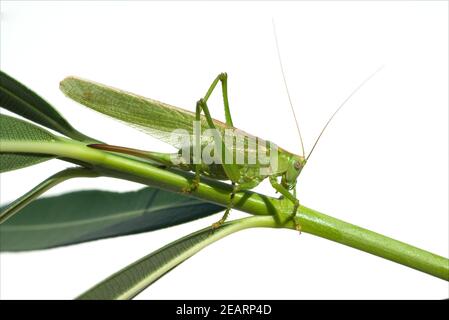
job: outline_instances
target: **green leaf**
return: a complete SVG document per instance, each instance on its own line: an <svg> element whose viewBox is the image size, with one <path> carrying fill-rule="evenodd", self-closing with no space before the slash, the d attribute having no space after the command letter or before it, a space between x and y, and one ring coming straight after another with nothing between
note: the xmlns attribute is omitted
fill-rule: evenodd
<svg viewBox="0 0 449 320"><path fill-rule="evenodd" d="M0 114L0 173L17 169L29 166L54 158L53 156L33 154L23 153L2 153L2 143L6 142L25 141L53 141L57 138L47 131L28 122L12 117L6 115Z"/></svg>
<svg viewBox="0 0 449 320"><path fill-rule="evenodd" d="M0 251L20 251L42 249L79 243L97 239L137 233L164 228L207 216L223 210L223 207L182 195L153 188L145 188L137 191L122 193L95 190L74 192L36 200L23 209L0 226Z"/></svg>
<svg viewBox="0 0 449 320"><path fill-rule="evenodd" d="M203 229L173 242L144 257L114 274L79 296L78 299L112 300L113 299L131 299L146 288L175 267L208 245L234 232L253 227L274 227L276 223L273 217L268 216L262 217L260 216L241 219L229 222L225 224L218 229L213 231L210 227Z"/></svg>
<svg viewBox="0 0 449 320"><path fill-rule="evenodd" d="M34 92L22 84L5 73L0 70L0 106L25 118L61 133L76 140L85 141L96 141L96 140L86 136L75 129L58 113L58 111L46 101Z"/></svg>
<svg viewBox="0 0 449 320"><path fill-rule="evenodd" d="M81 167L76 167L72 168L68 168L57 173L51 176L39 184L28 192L5 207L0 211L0 224L4 223L8 219L23 208L30 203L40 195L47 191L58 184L72 178L85 177L98 177L99 175L93 170Z"/></svg>

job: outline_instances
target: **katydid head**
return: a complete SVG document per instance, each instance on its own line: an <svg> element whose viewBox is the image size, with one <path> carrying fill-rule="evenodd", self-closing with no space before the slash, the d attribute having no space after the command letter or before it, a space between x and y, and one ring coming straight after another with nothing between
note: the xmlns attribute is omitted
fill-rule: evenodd
<svg viewBox="0 0 449 320"><path fill-rule="evenodd" d="M286 170L283 176L282 181L281 183L290 190L294 188L295 188L297 180L297 179L306 163L306 159L302 156L296 155L292 155L289 159L288 165Z"/></svg>

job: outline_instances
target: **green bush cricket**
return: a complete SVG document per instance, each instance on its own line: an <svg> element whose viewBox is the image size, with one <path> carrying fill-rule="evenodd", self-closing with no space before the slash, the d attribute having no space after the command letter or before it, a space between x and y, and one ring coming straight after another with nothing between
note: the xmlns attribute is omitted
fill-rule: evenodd
<svg viewBox="0 0 449 320"><path fill-rule="evenodd" d="M212 178L222 180L230 180L233 185L233 190L230 196L230 203L223 216L213 227L218 227L225 221L231 208L234 195L241 190L252 189L267 177L275 189L294 203L296 212L299 202L294 195L294 190L297 178L307 160L303 157L279 148L277 153L278 157L276 168L270 164L261 162L261 157L255 157L254 163L234 163L242 152L253 154L257 152L263 152L271 154L271 145L267 146L265 141L247 134L240 130L234 128L230 112L227 94L227 73L221 73L215 79L204 97L197 102L195 113L168 105L151 99L141 97L86 80L72 77L67 78L61 82L60 88L66 95L80 103L100 112L131 124L158 138L179 148L180 152L176 154L143 151L139 150L102 144L89 145L94 148L130 154L154 160L166 166L175 166L188 171L194 171L195 175L190 188L183 191L192 192L198 187L201 175L206 175ZM195 120L199 124L200 130L214 129L225 134L225 130L232 129L239 135L246 138L240 151L230 150L235 144L230 145L222 138L214 139L216 147L228 152L221 152L221 160L214 163L206 164L195 160L191 154L190 159L181 158L181 151L185 149L185 145L173 142L173 131L175 136L181 136L175 131L182 129L191 138L199 140L199 135L195 133ZM212 119L206 102L219 82L221 81L226 119L225 123ZM202 154L207 141L201 137L200 145ZM226 159L228 153L232 154L231 162ZM256 142L251 146L250 139ZM281 177L281 182L277 181L277 177ZM261 168L267 169L262 173ZM252 156L246 155L246 159Z"/></svg>
<svg viewBox="0 0 449 320"><path fill-rule="evenodd" d="M272 144L268 146L266 141L250 135L234 127L229 106L227 88L227 73L221 73L214 80L203 98L197 102L195 113L160 102L87 80L69 76L60 83L60 89L70 98L92 109L125 122L153 136L178 148L179 152L174 154L146 151L104 144L91 144L90 147L108 151L128 154L153 160L164 166L175 167L194 172L195 176L191 183L191 187L182 191L193 192L198 187L201 175L220 180L231 180L233 187L229 203L222 218L213 224L213 228L219 227L227 218L232 207L235 194L240 191L254 188L267 177L274 189L293 204L293 211L290 217L294 220L297 230L300 231L300 224L296 217L299 201L296 197L296 182L301 172L327 126L336 114L359 89L381 69L379 69L365 80L348 96L327 121L307 157L303 155L294 154ZM226 122L224 123L212 118L206 103L219 82L221 82ZM215 162L207 163L198 158L198 153L204 155L205 148L210 148L211 143L214 148L212 154ZM239 148L234 140L228 140L228 129L238 136L245 137ZM276 163L263 161L261 154L275 155ZM214 129L218 135L202 135L201 130ZM236 158L251 159L254 161L238 162ZM186 148L186 141L194 143ZM188 157L182 154L187 150ZM298 132L302 141L298 126Z"/></svg>
<svg viewBox="0 0 449 320"><path fill-rule="evenodd" d="M203 98L197 101L195 113L151 99L142 97L97 83L70 76L60 83L60 89L70 98L88 107L137 127L147 133L178 148L179 152L174 154L146 151L104 144L92 144L88 146L108 151L128 154L149 159L168 167L176 166L186 171L194 171L195 175L190 187L182 191L191 193L198 188L201 174L220 180L230 180L233 187L228 205L222 218L212 226L216 228L225 222L233 205L234 196L237 192L255 188L267 177L274 189L294 205L290 218L294 221L297 231L301 230L296 214L300 202L296 197L296 185L298 177L326 128L337 113L356 92L382 68L380 68L360 84L343 102L331 116L321 131L307 157L305 156L303 140L285 77L274 20L272 20L274 36L278 59L286 91L294 118L301 145L302 155L291 153L273 144L251 135L234 127L229 106L227 74L222 72L215 78ZM207 103L218 82L221 82L222 93L225 115L225 123L212 118ZM206 147L210 157L213 161L204 161L203 157ZM200 129L213 130L212 134L203 136ZM270 160L265 159L268 152ZM211 152L210 145L215 147Z"/></svg>

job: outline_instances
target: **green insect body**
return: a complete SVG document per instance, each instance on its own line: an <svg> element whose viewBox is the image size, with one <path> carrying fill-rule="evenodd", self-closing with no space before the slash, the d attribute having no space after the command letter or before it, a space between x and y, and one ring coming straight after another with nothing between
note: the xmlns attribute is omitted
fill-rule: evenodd
<svg viewBox="0 0 449 320"><path fill-rule="evenodd" d="M233 185L233 190L230 196L230 201L224 215L213 227L218 227L225 221L233 204L234 195L240 191L254 188L262 181L268 177L275 190L294 203L293 218L299 205L295 192L296 182L299 175L306 162L305 157L291 153L279 147L274 151L272 145L263 140L252 136L234 127L230 113L227 92L227 73L222 73L215 79L204 97L197 102L195 113L160 102L87 80L69 76L60 83L60 89L70 98L88 107L104 114L125 122L161 140L171 144L180 150L177 154L162 153L132 149L104 144L89 145L92 147L109 151L123 153L150 159L166 166L175 166L187 171L196 172L190 188L183 191L192 192L198 187L201 174L219 180L230 180ZM201 132L210 129L214 129L221 133L220 138L214 140L215 146L223 151L220 161L212 163L195 162L192 151L187 159L181 155L186 146L182 142L195 140L201 147L202 153L210 138L195 133L194 121L198 121ZM207 100L220 80L221 81L226 123L211 118L207 104ZM260 152L270 156L276 152L276 164L259 161L259 153L252 163L227 162L225 158L226 151L233 156L232 160L239 156L243 156L245 160L253 153ZM239 135L245 137L244 143L238 148L233 144L225 144L224 136L230 128ZM251 139L258 142L250 146ZM176 133L181 129L183 133ZM299 224L296 220L297 225L299 230Z"/></svg>
<svg viewBox="0 0 449 320"><path fill-rule="evenodd" d="M296 227L300 232L300 225L296 214L299 204L296 194L297 179L325 130L335 116L356 92L384 67L379 68L356 87L334 112L324 126L307 156L305 158L301 135L281 64L282 73L301 142L303 156L292 153L246 133L234 127L230 112L227 90L227 73L222 73L217 76L203 98L196 103L196 113L87 80L69 76L60 83L60 89L70 98L92 109L127 123L153 136L178 148L179 152L174 154L145 151L103 144L92 144L91 147L113 152L129 154L148 159L167 167L175 166L184 170L196 172L190 187L183 191L194 192L199 185L201 174L219 180L231 180L233 187L228 206L223 216L213 227L219 227L227 218L232 207L235 194L240 191L254 188L267 177L274 189L294 205L290 218L296 223ZM211 118L207 102L218 82L221 82L223 100L226 123ZM216 149L209 153L219 160L211 163L202 160L200 155L212 144ZM244 137L240 144L235 141L228 142L227 133L230 129L238 137ZM261 155L276 156L274 162L263 161ZM207 129L213 129L216 135L206 135ZM235 160L242 159L251 161L240 162ZM184 153L186 149L189 151L187 158ZM231 161L227 161L229 153Z"/></svg>
<svg viewBox="0 0 449 320"><path fill-rule="evenodd" d="M279 159L277 172L270 175L264 175L260 173L261 164L234 164L238 169L239 175L239 179L231 182L240 184L249 183L254 181L259 183L268 177L273 177L282 176L281 184L289 190L294 188L301 169L305 162L303 157L291 153L285 150L280 149ZM181 150L177 153L163 153L136 149L104 144L90 144L89 146L95 148L113 152L122 153L153 160L167 167L177 167L186 171L195 171L195 166L193 163L193 157L190 157L187 162L182 156ZM217 163L206 164L200 162L199 167L200 174L219 180L229 180L222 165ZM271 171L268 167L266 171Z"/></svg>

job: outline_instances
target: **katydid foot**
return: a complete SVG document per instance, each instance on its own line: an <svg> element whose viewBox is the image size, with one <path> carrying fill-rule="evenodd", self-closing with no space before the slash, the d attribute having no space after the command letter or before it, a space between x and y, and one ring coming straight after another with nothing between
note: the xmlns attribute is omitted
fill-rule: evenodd
<svg viewBox="0 0 449 320"><path fill-rule="evenodd" d="M217 229L222 225L224 224L228 217L230 213L231 208L227 208L225 212L221 219L218 221L212 224L212 228L213 230Z"/></svg>
<svg viewBox="0 0 449 320"><path fill-rule="evenodd" d="M295 226L295 230L299 232L300 235L301 233L301 226L299 221L299 217L296 216L297 211L299 207L299 202L297 199L294 203L294 208L292 213L291 218L293 221Z"/></svg>
<svg viewBox="0 0 449 320"><path fill-rule="evenodd" d="M197 190L199 186L200 180L199 176L193 179L188 187L185 187L181 189L181 192L184 193L191 193Z"/></svg>
<svg viewBox="0 0 449 320"><path fill-rule="evenodd" d="M233 190L230 195L230 201L225 211L225 212L220 220L212 224L212 228L213 230L217 229L226 222L226 221L229 216L231 209L232 209L235 195L240 189L239 185L237 185L234 183L232 183L233 187Z"/></svg>

